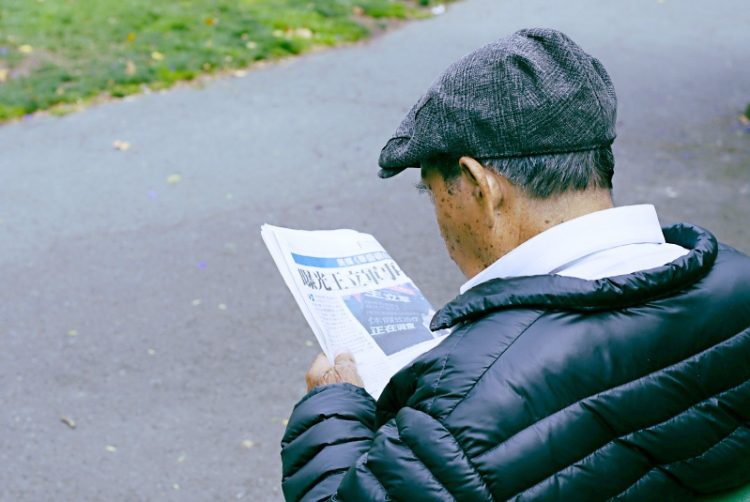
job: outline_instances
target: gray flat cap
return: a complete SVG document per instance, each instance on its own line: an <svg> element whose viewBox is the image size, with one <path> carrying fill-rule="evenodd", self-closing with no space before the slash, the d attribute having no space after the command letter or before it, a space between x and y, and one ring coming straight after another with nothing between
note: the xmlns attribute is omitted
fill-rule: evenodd
<svg viewBox="0 0 750 502"><path fill-rule="evenodd" d="M616 97L612 82L600 62L586 53L566 35L551 29L526 29L472 52L450 66L432 85L411 110L381 152L379 160L381 178L390 177L409 167L419 167L420 162L441 155L461 156L468 155L481 159L512 157L590 150L610 145L615 137Z"/></svg>

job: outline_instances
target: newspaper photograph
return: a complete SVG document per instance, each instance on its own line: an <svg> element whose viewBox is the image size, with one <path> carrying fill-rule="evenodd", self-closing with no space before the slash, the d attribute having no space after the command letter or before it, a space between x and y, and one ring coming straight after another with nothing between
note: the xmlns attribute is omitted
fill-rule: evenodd
<svg viewBox="0 0 750 502"><path fill-rule="evenodd" d="M377 399L392 375L415 358L438 344L447 333L429 331L429 324L435 311L418 288L376 240L373 236L348 229L311 231L295 230L266 224L261 227L261 235L287 286L290 290L322 349L331 362L338 353L347 351L352 353L367 391Z"/></svg>

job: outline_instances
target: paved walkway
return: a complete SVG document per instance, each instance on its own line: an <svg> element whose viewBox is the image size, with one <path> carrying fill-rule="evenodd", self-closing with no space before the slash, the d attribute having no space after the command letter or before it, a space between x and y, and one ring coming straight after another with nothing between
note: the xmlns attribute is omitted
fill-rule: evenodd
<svg viewBox="0 0 750 502"><path fill-rule="evenodd" d="M708 2L639 0L630 2L511 0L465 0L434 20L415 22L365 44L310 56L232 78L106 104L65 118L38 117L0 129L0 358L0 500L280 500L278 445L289 410L303 393L303 372L316 352L311 335L258 237L262 222L306 228L351 227L374 233L438 306L451 297L462 280L442 248L428 201L413 190L416 172L385 182L374 178L379 149L418 95L447 64L475 47L525 26L559 27L605 63L621 98L615 194L619 203L655 202L664 221L689 220L713 229L720 238L750 252L750 133L740 127L736 116L749 100L750 11L745 0ZM128 151L113 150L114 140L128 141Z"/></svg>

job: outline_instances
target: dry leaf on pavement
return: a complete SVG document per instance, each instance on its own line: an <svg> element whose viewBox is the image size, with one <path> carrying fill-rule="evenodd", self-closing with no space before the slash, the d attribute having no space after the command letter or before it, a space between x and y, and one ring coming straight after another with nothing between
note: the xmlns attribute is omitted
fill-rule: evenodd
<svg viewBox="0 0 750 502"><path fill-rule="evenodd" d="M129 142L121 140L118 139L113 142L113 147L117 150L121 151L125 151L129 149L131 145L130 144Z"/></svg>
<svg viewBox="0 0 750 502"><path fill-rule="evenodd" d="M72 418L65 416L61 416L63 417L60 417L61 422L68 426L68 427L72 429L76 429L76 423Z"/></svg>

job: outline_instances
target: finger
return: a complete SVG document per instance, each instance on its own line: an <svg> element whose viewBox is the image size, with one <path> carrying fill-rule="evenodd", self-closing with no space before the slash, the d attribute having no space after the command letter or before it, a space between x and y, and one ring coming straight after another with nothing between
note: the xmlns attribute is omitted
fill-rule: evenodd
<svg viewBox="0 0 750 502"><path fill-rule="evenodd" d="M327 357L324 353L319 353L314 360L311 365L308 371L309 373L322 374L331 368L331 365Z"/></svg>
<svg viewBox="0 0 750 502"><path fill-rule="evenodd" d="M316 386L333 384L342 382L343 381L340 376L339 372L332 368L322 374L316 383Z"/></svg>
<svg viewBox="0 0 750 502"><path fill-rule="evenodd" d="M350 352L342 352L335 356L334 362L336 366L341 365L352 364L356 365L356 362L353 356Z"/></svg>
<svg viewBox="0 0 750 502"><path fill-rule="evenodd" d="M337 380L340 382L347 382L359 386L363 386L362 380L358 373L354 364L348 363L344 366L337 365L334 370L336 375Z"/></svg>
<svg viewBox="0 0 750 502"><path fill-rule="evenodd" d="M305 378L308 390L310 390L318 385L321 378L324 375L332 368L326 356L321 353L315 359L306 373Z"/></svg>
<svg viewBox="0 0 750 502"><path fill-rule="evenodd" d="M336 355L334 369L340 381L347 382L360 386L363 386L361 378L358 373L355 359L352 354L348 352L346 352Z"/></svg>

